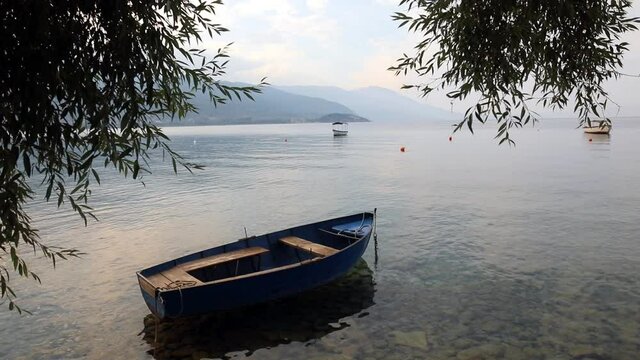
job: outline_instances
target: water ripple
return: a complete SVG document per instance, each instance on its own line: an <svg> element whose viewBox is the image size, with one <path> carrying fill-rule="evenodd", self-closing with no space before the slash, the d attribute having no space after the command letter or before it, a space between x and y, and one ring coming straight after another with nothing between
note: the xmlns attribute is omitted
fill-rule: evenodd
<svg viewBox="0 0 640 360"><path fill-rule="evenodd" d="M475 137L460 135L449 143L449 127L436 125L413 128L355 123L346 139L334 139L325 125L168 128L174 148L189 160L206 166L203 170L175 175L160 155L151 159L154 173L144 177L145 187L136 181L120 179L113 171L101 169L102 186L95 188L91 201L100 220L85 227L75 214L37 200L28 207L46 243L76 247L87 253L83 258L61 263L54 272L40 259L29 258L33 268L41 273L43 285L18 279L22 305L35 313L27 319L1 312L0 358L146 358L155 346L148 337L152 329L133 274L145 266L239 238L247 227L249 234L258 234L339 215L378 207L378 259L370 246L364 257L369 265L343 287L330 288L327 293L341 295L341 299L317 297L286 305L305 315L300 323L267 316L269 312L239 318L238 326L221 329L215 320L201 319L173 330L163 326L160 357L246 356L261 359L298 358L409 358L634 359L640 346L640 283L639 202L640 165L635 140L640 133L637 123L624 124L608 139L589 142L570 122L543 128L518 131L516 148L498 147L493 139L494 129L478 129ZM331 306L315 308L318 299ZM247 330L244 321L260 325Z"/></svg>

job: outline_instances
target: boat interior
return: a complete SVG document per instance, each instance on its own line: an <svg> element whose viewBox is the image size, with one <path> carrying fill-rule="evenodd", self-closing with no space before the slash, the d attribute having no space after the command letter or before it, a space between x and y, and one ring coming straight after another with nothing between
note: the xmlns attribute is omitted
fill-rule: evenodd
<svg viewBox="0 0 640 360"><path fill-rule="evenodd" d="M140 281L142 288L153 294L156 290L168 290L224 281L262 274L315 261L336 254L341 250L368 236L373 229L373 215L369 213L307 225L258 236L248 237L237 241L172 260L141 271Z"/></svg>

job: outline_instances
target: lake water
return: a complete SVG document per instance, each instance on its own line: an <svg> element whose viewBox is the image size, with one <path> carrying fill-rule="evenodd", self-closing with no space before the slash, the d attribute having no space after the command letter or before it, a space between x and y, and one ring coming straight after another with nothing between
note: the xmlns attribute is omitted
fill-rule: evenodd
<svg viewBox="0 0 640 360"><path fill-rule="evenodd" d="M28 317L0 310L0 358L125 358L129 359L164 358L341 359L638 359L640 344L640 119L626 119L615 122L611 136L587 136L576 128L576 121L545 120L536 127L514 131L517 147L497 146L494 128L478 128L475 136L466 132L449 137L451 129L447 124L405 125L352 124L348 137L334 139L327 124L169 128L174 148L189 160L204 165L204 170L174 176L168 163L154 164L154 173L143 178L145 184L119 178L110 170L101 170L102 185L95 188L92 203L100 220L84 227L78 216L37 200L29 208L45 242L84 250L84 257L60 263L54 272L44 260L31 261L44 283L16 280L21 305L34 313ZM143 302L134 272L159 262L244 237L244 226L250 235L263 233L378 207L378 252L372 241L360 264L344 279L301 296L230 313L156 325Z"/></svg>

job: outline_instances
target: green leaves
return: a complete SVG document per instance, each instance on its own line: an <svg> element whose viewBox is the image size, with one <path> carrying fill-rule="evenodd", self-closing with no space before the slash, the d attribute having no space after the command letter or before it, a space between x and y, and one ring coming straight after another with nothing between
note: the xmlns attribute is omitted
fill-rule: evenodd
<svg viewBox="0 0 640 360"><path fill-rule="evenodd" d="M263 78L257 86L232 86L219 82L228 60L227 46L211 55L200 46L205 35L220 34L228 30L211 19L221 1L166 0L161 2L115 0L106 6L93 2L73 2L53 3L44 0L29 3L17 1L3 2L0 6L0 37L4 39L0 61L0 189L0 276L0 298L9 298L9 307L13 310L15 294L10 290L8 272L1 264L11 260L9 271L38 280L21 257L17 245L23 244L42 254L55 265L57 260L80 255L75 249L50 249L40 242L40 238L23 206L34 195L25 178L38 176L45 188L45 200L55 199L58 206L68 206L87 223L88 217L96 218L88 204L92 185L100 182L98 166L112 167L124 175L139 179L149 172L148 160L152 152L160 150L169 155L175 173L179 166L190 171L201 167L188 162L171 149L169 139L157 124L160 119L179 120L196 109L191 102L196 91L207 93L215 106L230 100L252 99L266 83ZM23 26L37 18L39 26Z"/></svg>
<svg viewBox="0 0 640 360"><path fill-rule="evenodd" d="M425 96L435 89L448 89L447 96L455 100L462 100L471 95L479 95L481 106L468 110L463 121L455 125L454 131L459 130L464 123L473 132L472 123L494 119L499 123L498 137L501 143L515 144L509 136L509 129L536 122L537 114L530 111L527 104L531 101L553 109L566 107L573 100L581 124L605 116L608 95L602 86L604 82L619 75L623 54L628 50L628 44L619 40L623 33L636 30L637 18L629 18L627 13L631 5L629 0L611 1L606 0L566 1L545 0L541 1L517 0L507 2L500 0L474 1L448 0L401 0L400 5L406 7L407 13L398 12L391 16L402 27L423 36L412 55L403 54L390 69L397 75L412 72L430 79L423 84L404 86L416 88Z"/></svg>

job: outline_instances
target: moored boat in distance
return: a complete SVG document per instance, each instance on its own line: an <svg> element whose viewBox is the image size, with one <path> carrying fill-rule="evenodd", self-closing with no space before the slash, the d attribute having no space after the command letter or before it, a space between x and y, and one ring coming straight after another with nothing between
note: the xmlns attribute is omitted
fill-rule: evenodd
<svg viewBox="0 0 640 360"><path fill-rule="evenodd" d="M593 120L590 127L588 124L583 127L583 131L588 134L609 134L611 130L611 125L607 123L603 120Z"/></svg>
<svg viewBox="0 0 640 360"><path fill-rule="evenodd" d="M346 136L348 133L348 123L344 122L334 122L333 124L332 122L333 129L332 129L334 137L335 136Z"/></svg>
<svg viewBox="0 0 640 360"><path fill-rule="evenodd" d="M176 318L241 307L292 295L330 282L346 273L361 257L375 228L375 212L366 212L295 227L258 236L253 236L171 260L137 272L139 285L145 302L152 313L160 318Z"/></svg>

